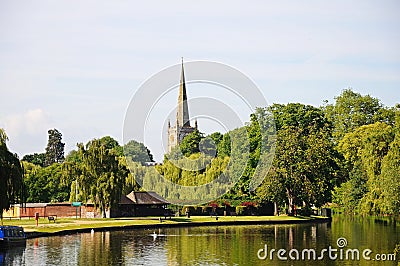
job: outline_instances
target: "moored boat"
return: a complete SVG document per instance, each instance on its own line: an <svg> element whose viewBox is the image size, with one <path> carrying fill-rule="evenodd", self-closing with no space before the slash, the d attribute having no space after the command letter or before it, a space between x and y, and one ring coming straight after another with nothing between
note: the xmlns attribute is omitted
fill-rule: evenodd
<svg viewBox="0 0 400 266"><path fill-rule="evenodd" d="M22 227L18 226L0 226L0 246L5 246L22 243L25 243L26 239L26 235Z"/></svg>

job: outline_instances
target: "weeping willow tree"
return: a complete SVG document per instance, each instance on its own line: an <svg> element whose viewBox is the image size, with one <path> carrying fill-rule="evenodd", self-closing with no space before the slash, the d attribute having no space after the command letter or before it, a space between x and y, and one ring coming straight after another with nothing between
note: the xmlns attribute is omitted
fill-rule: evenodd
<svg viewBox="0 0 400 266"><path fill-rule="evenodd" d="M71 184L71 201L77 199L86 203L90 201L94 203L96 208L99 208L104 218L106 217L106 211L119 202L126 178L129 172L124 161L120 159L118 151L113 148L106 147L102 141L98 139L94 139L85 145L78 143L77 160L73 162L65 162L63 168L63 173L64 179ZM78 195L76 195L76 190L78 190ZM74 186L78 185L78 189Z"/></svg>
<svg viewBox="0 0 400 266"><path fill-rule="evenodd" d="M17 155L10 152L7 147L6 142L8 138L3 129L0 128L0 204L1 210L0 215L1 221L3 217L3 211L9 209L11 205L19 202L23 202L23 170Z"/></svg>

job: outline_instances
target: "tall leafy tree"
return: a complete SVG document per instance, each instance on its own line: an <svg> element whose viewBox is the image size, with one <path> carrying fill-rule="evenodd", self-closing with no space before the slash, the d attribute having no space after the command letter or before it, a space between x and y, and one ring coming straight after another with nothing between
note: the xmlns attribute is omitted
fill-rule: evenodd
<svg viewBox="0 0 400 266"><path fill-rule="evenodd" d="M49 129L48 132L49 137L45 155L45 166L48 166L54 163L62 163L64 160L64 149L65 143L62 142L62 134L56 129Z"/></svg>
<svg viewBox="0 0 400 266"><path fill-rule="evenodd" d="M257 117L257 114L250 114L250 122L241 130L243 134L236 134L236 141L241 144L231 150L231 155L235 154L237 155L242 153L248 155L248 158L240 158L240 156L236 156L237 160L234 164L236 166L245 166L240 178L235 186L231 189L231 194L235 195L234 198L243 198L241 199L252 197L252 193L249 188L250 182L260 157L261 147L261 139L262 139L259 121L263 117ZM229 133L233 134L234 130Z"/></svg>
<svg viewBox="0 0 400 266"><path fill-rule="evenodd" d="M350 132L363 125L372 124L379 121L393 124L394 120L394 110L384 107L380 100L369 95L362 95L353 91L351 88L345 90L337 97L335 97L335 104L330 104L325 107L326 117L333 123L334 127L333 135L338 142L345 134Z"/></svg>
<svg viewBox="0 0 400 266"><path fill-rule="evenodd" d="M383 158L382 163L381 177L383 189L383 195L384 199L383 206L384 212L391 215L400 213L400 152L400 106L399 104L396 114L395 137L393 141L390 145L387 155Z"/></svg>
<svg viewBox="0 0 400 266"><path fill-rule="evenodd" d="M201 133L196 129L191 133L186 136L185 137L179 145L179 147L183 155L185 155L187 157L191 155L192 154L200 152L199 146L200 142L203 138L203 134Z"/></svg>
<svg viewBox="0 0 400 266"><path fill-rule="evenodd" d="M231 154L231 141L229 133L225 133L222 138L220 142L217 145L217 154L219 157L223 157L230 156Z"/></svg>
<svg viewBox="0 0 400 266"><path fill-rule="evenodd" d="M28 154L23 157L22 160L23 161L29 162L42 167L45 165L45 161L46 155L45 153L35 153L33 154Z"/></svg>
<svg viewBox="0 0 400 266"><path fill-rule="evenodd" d="M215 132L209 135L209 136L214 142L217 147L218 145L222 140L223 138L223 136L224 135L219 132Z"/></svg>
<svg viewBox="0 0 400 266"><path fill-rule="evenodd" d="M279 213L278 212L278 207L283 205L286 201L287 197L286 196L286 192L284 184L281 180L280 175L276 171L275 167L271 167L271 168L265 177L261 185L257 188L256 193L258 198L260 202L264 203L273 202L275 206L275 214Z"/></svg>
<svg viewBox="0 0 400 266"><path fill-rule="evenodd" d="M135 162L126 157L126 160L119 160L121 161L121 165L125 165L125 163L127 168L128 166L130 171L128 174L125 180L124 188L123 189L123 193L124 195L128 194L132 191L139 191L140 187L136 180L143 180L148 168L141 163L139 162Z"/></svg>
<svg viewBox="0 0 400 266"><path fill-rule="evenodd" d="M118 141L117 141L113 138L110 136L106 136L99 139L100 143L107 149L114 149L118 155L118 156L122 156L124 155L123 151L123 147L119 145Z"/></svg>
<svg viewBox="0 0 400 266"><path fill-rule="evenodd" d="M269 200L277 202L281 202L284 194L289 208L289 213L292 213L294 204L298 204L308 207L313 204L319 206L329 201L331 196L330 192L338 176L337 172L338 168L334 158L336 156L331 138L331 125L325 118L322 110L312 106L295 103L290 103L286 105L274 104L269 108L274 115L274 119L276 123L277 135L276 151L271 171L267 175L262 185L258 189L257 193L262 201Z"/></svg>
<svg viewBox="0 0 400 266"><path fill-rule="evenodd" d="M11 204L24 201L23 194L24 190L23 183L23 171L19 160L16 154L11 153L8 149L6 143L8 138L4 130L0 128L0 217L2 220L3 210L8 210Z"/></svg>
<svg viewBox="0 0 400 266"><path fill-rule="evenodd" d="M47 167L41 167L28 162L23 161L24 171L25 176L24 181L26 188L27 198L27 202L64 202L69 200L70 189L68 183L62 181L62 164L55 163Z"/></svg>
<svg viewBox="0 0 400 266"><path fill-rule="evenodd" d="M290 126L281 128L278 132L278 137L275 159L273 164L276 169L277 176L285 190L289 209L289 213L292 213L294 204L299 204L309 208L312 204L319 206L330 200L330 192L333 186L332 182L336 177L335 175L337 168L334 158L334 153L332 145L329 139L329 133L322 130L317 130L312 126L305 130Z"/></svg>
<svg viewBox="0 0 400 266"><path fill-rule="evenodd" d="M139 162L143 164L147 162L153 162L153 156L148 148L142 143L138 142L134 140L131 140L123 146L123 152L127 158L134 162Z"/></svg>
<svg viewBox="0 0 400 266"><path fill-rule="evenodd" d="M86 145L78 144L78 161L66 163L64 167L66 179L72 179L76 178L79 188L79 195L81 200L85 202L92 201L99 208L102 213L103 217L106 217L106 210L108 210L119 202L126 178L128 177L128 171L124 162L120 158L117 151L113 148L109 149L98 139L94 139ZM71 191L71 196L74 192L72 190L75 188L73 184Z"/></svg>
<svg viewBox="0 0 400 266"><path fill-rule="evenodd" d="M338 186L335 187L332 193L332 202L343 208L345 213L354 214L360 213L360 202L363 197L367 192L367 184L368 177L361 164L356 164L352 169L349 174L349 179Z"/></svg>
<svg viewBox="0 0 400 266"><path fill-rule="evenodd" d="M375 123L359 127L352 132L347 133L341 140L338 145L338 149L343 155L346 161L346 166L350 173L350 179L348 182L354 185L349 192L343 188L336 189L336 199L337 203L343 202L352 195L357 194L357 191L365 191L364 195L359 200L359 207L361 212L365 214L377 214L385 212L384 201L384 190L385 186L382 180L381 173L383 160L387 155L394 137L394 131L392 126L382 122ZM348 185L346 181L342 186L343 187Z"/></svg>
<svg viewBox="0 0 400 266"><path fill-rule="evenodd" d="M272 112L277 131L284 127L288 127L290 126L300 128L304 130L311 125L318 129L324 127L329 126L328 121L325 119L323 110L319 108L310 105L306 105L299 103L290 103L286 104L274 104L268 108L270 112Z"/></svg>
<svg viewBox="0 0 400 266"><path fill-rule="evenodd" d="M76 150L71 150L66 157L64 163L69 162L80 162L79 152Z"/></svg>

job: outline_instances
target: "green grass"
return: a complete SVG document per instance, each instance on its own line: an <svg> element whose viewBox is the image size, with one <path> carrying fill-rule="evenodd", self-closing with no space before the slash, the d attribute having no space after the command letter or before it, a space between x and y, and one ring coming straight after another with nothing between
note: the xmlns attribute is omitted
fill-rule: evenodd
<svg viewBox="0 0 400 266"><path fill-rule="evenodd" d="M16 219L10 220L6 219L2 220L4 225L16 225L24 227L26 232L41 232L52 233L69 230L84 229L90 229L114 227L153 225L160 224L159 217L136 217L132 218L111 218L97 219L89 218L91 219L81 218L76 219L74 218L58 218L55 223L47 221L47 218L40 218L38 227L36 225L36 221L33 219ZM237 216L229 217L219 216L217 221L215 217L205 216L192 216L191 218L181 217L174 217L170 220L163 220L162 224L182 224L214 222L214 223L225 222L234 222L241 221L239 222L254 221L283 221L308 220L314 218L296 216L298 217L295 217L283 215L281 216Z"/></svg>

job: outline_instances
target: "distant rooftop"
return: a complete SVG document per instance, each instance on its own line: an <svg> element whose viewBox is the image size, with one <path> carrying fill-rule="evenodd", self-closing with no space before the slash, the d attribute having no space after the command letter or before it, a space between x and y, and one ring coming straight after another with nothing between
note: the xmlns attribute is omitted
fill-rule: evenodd
<svg viewBox="0 0 400 266"><path fill-rule="evenodd" d="M169 204L169 202L156 193L151 191L149 192L135 192L133 191L126 196L124 195L121 197L120 204L127 204L146 205L160 205Z"/></svg>

